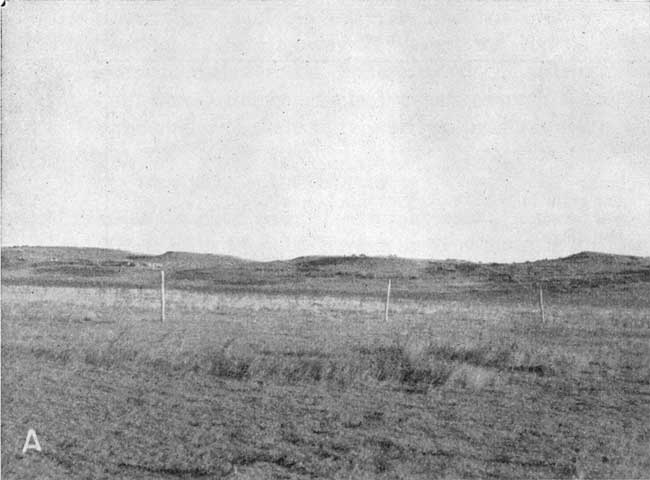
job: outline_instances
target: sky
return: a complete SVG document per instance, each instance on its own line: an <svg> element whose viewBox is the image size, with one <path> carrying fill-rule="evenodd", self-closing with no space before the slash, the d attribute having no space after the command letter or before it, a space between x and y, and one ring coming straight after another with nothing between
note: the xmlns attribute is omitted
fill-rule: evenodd
<svg viewBox="0 0 650 480"><path fill-rule="evenodd" d="M492 261L519 261L562 256L584 250L650 256L650 5L640 1L372 1L98 1L13 2L3 8L2 169L2 245L56 245L118 248L150 254L173 250L230 254L262 261L316 254L357 254Z"/></svg>

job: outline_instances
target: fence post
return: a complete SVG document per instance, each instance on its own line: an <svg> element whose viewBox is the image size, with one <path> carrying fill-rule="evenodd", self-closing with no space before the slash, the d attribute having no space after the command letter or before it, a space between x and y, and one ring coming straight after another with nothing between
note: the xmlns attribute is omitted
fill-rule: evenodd
<svg viewBox="0 0 650 480"><path fill-rule="evenodd" d="M541 317L542 324L543 323L545 323L545 316L544 307L543 292L542 285L540 282L539 287L539 306Z"/></svg>
<svg viewBox="0 0 650 480"><path fill-rule="evenodd" d="M161 322L165 322L165 274L164 270L161 270Z"/></svg>
<svg viewBox="0 0 650 480"><path fill-rule="evenodd" d="M389 278L388 283L387 292L385 308L385 322L388 322L389 305L390 299L391 284L391 280Z"/></svg>

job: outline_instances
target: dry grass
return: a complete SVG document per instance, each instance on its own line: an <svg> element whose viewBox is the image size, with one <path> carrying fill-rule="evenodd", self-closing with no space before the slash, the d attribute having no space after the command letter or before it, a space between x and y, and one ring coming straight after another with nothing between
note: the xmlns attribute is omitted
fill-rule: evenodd
<svg viewBox="0 0 650 480"><path fill-rule="evenodd" d="M167 324L160 324L145 292L140 304L136 292L102 294L98 291L75 292L15 287L3 289L2 357L3 471L12 479L48 473L50 478L350 478L458 478L495 476L501 478L643 478L650 475L649 385L650 327L646 311L570 307L550 310L554 323L540 326L531 307L522 305L437 303L420 309L396 307L391 323L382 323L379 312L317 306L295 310L289 297L266 310L257 296L249 306L241 298L207 308L203 297L177 297L170 305ZM14 454L22 448L27 425L38 430L45 456L24 458Z"/></svg>

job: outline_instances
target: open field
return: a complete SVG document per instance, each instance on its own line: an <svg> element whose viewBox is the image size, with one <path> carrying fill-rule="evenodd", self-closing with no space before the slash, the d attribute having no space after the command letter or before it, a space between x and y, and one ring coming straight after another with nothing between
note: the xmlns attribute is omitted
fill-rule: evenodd
<svg viewBox="0 0 650 480"><path fill-rule="evenodd" d="M534 292L515 289L511 282L460 275L431 289L432 295L400 295L401 281L422 282L418 273L394 279L397 294L389 321L384 323L379 287L386 275L377 275L377 292L337 294L334 288L320 293L304 288L267 291L260 274L260 288L234 289L178 288L168 291L167 322L159 323L157 291L98 283L97 277L73 275L56 287L49 281L14 281L26 267L2 275L2 478L361 478L650 478L650 284L643 275L644 261L626 273L597 274L613 281L548 292L547 323L540 324ZM37 432L43 451L21 453L29 427ZM333 277L313 277L324 285ZM340 276L351 283L360 278Z"/></svg>

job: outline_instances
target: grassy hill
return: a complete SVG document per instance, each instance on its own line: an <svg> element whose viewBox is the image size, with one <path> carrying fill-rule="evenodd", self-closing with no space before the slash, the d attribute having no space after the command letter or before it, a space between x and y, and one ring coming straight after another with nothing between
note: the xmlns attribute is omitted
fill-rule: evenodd
<svg viewBox="0 0 650 480"><path fill-rule="evenodd" d="M259 291L269 293L322 293L378 296L384 293L387 279L393 280L394 295L425 298L470 294L476 296L526 294L536 283L542 283L547 291L558 294L580 291L596 294L605 290L610 294L618 289L647 291L650 286L650 258L608 254L595 252L582 252L563 258L516 263L477 263L458 260L428 260L358 255L348 256L309 256L268 262L252 261L231 256L170 251L160 255L148 255L119 250L88 248L22 246L2 248L2 282L8 284L18 284L155 288L159 281L158 270L165 269L169 288L215 291Z"/></svg>

